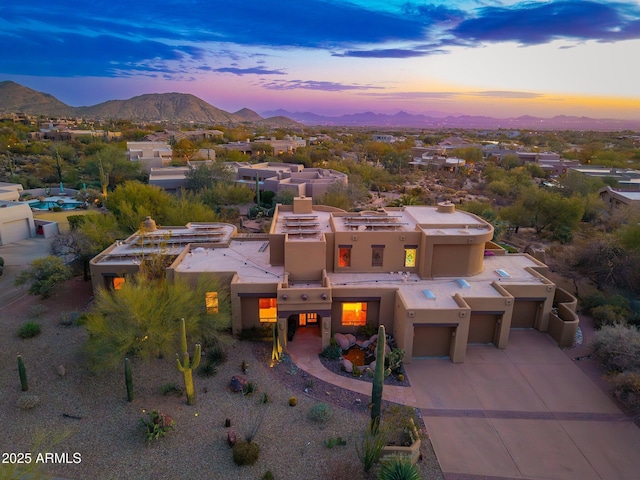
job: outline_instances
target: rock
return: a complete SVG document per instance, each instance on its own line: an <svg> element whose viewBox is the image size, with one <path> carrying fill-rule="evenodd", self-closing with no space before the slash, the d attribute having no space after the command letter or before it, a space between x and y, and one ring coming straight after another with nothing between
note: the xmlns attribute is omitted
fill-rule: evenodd
<svg viewBox="0 0 640 480"><path fill-rule="evenodd" d="M364 341L356 341L356 345L362 349L366 349L370 344L370 341L368 340Z"/></svg>
<svg viewBox="0 0 640 480"><path fill-rule="evenodd" d="M65 365L60 365L57 367L57 371L59 375L59 376L64 377L66 374L66 370L64 366Z"/></svg>
<svg viewBox="0 0 640 480"><path fill-rule="evenodd" d="M369 340L369 344L371 344L377 342L378 334L375 334L371 336Z"/></svg>
<svg viewBox="0 0 640 480"><path fill-rule="evenodd" d="M230 385L230 389L234 392L242 392L248 383L248 382L246 378L240 375L234 375L231 379Z"/></svg>
<svg viewBox="0 0 640 480"><path fill-rule="evenodd" d="M340 333L336 333L335 335L334 333L334 339L339 346L340 346L342 350L348 350L350 346L349 341L346 337L346 336Z"/></svg>
<svg viewBox="0 0 640 480"><path fill-rule="evenodd" d="M233 447L237 442L237 437L236 433L232 430L229 430L227 436L227 441L229 445L229 446Z"/></svg>
<svg viewBox="0 0 640 480"><path fill-rule="evenodd" d="M356 344L356 339L355 335L351 334L344 334L345 338L349 341L349 347L350 347Z"/></svg>
<svg viewBox="0 0 640 480"><path fill-rule="evenodd" d="M371 362L368 367L370 367L368 368L374 372L375 372L376 365L376 362L375 360Z"/></svg>
<svg viewBox="0 0 640 480"><path fill-rule="evenodd" d="M343 366L344 370L348 373L352 373L353 371L353 364L350 360L346 359L343 359Z"/></svg>

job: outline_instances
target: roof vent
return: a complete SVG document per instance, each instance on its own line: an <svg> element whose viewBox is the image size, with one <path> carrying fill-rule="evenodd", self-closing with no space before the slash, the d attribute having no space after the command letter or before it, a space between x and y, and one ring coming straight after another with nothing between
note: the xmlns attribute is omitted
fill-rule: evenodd
<svg viewBox="0 0 640 480"><path fill-rule="evenodd" d="M155 231L157 230L156 222L149 216L147 216L143 222L142 226L144 230L148 232Z"/></svg>

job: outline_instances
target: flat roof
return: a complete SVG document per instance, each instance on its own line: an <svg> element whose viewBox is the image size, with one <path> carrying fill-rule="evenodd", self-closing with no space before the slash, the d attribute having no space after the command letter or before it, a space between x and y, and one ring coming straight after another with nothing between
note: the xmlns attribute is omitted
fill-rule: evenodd
<svg viewBox="0 0 640 480"><path fill-rule="evenodd" d="M176 268L176 272L238 272L238 283L276 283L282 281L284 277L284 266L270 266L270 257L267 239L261 240L232 240L228 247L215 248L193 245ZM267 247L263 246L267 242Z"/></svg>

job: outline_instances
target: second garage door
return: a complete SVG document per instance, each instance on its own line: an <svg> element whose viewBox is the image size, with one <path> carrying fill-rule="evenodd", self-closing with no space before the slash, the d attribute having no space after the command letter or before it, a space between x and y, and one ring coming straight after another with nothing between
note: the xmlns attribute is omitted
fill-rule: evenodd
<svg viewBox="0 0 640 480"><path fill-rule="evenodd" d="M521 299L516 299L514 305L511 323L511 328L534 328L536 323L541 301L537 300Z"/></svg>
<svg viewBox="0 0 640 480"><path fill-rule="evenodd" d="M472 312L470 319L468 338L468 343L483 344L493 343L495 339L495 335L497 323L500 316L494 313Z"/></svg>
<svg viewBox="0 0 640 480"><path fill-rule="evenodd" d="M2 238L0 238L0 245L4 245L26 239L30 238L30 229L28 220L23 219L7 222L2 225Z"/></svg>
<svg viewBox="0 0 640 480"><path fill-rule="evenodd" d="M414 357L439 356L449 356L452 339L452 334L456 328L452 326L431 325L427 326L414 326L413 350L412 355Z"/></svg>

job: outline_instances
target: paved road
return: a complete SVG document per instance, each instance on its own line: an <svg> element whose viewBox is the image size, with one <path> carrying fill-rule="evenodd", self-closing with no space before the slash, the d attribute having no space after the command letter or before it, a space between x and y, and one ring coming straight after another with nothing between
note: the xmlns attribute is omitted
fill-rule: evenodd
<svg viewBox="0 0 640 480"><path fill-rule="evenodd" d="M512 330L507 350L499 350L489 346L470 346L464 364L453 364L447 359L416 360L405 367L440 464L447 480L483 478L516 478L558 480L611 480L640 478L640 429L622 413L613 401L546 335L533 330Z"/></svg>

